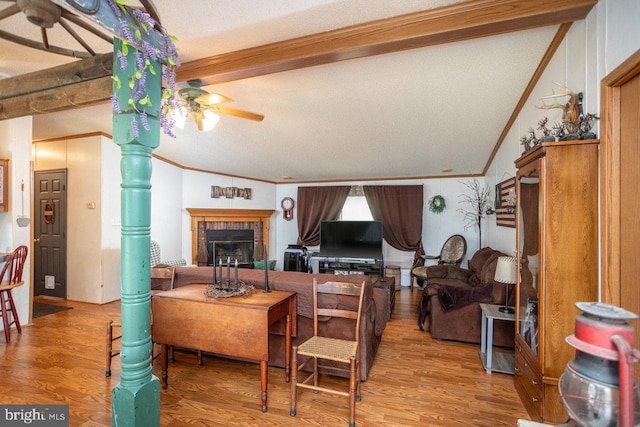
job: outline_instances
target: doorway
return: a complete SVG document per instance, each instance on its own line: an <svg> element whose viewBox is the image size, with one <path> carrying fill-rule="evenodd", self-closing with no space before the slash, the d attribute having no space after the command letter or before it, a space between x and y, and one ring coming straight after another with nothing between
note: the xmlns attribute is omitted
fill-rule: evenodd
<svg viewBox="0 0 640 427"><path fill-rule="evenodd" d="M637 213L640 208L640 201L637 196L637 189L640 184L640 174L637 169L640 161L640 50L603 79L601 87L602 100L601 105L601 147L602 155L601 172L602 240L601 267L602 301L623 308L640 316L640 288L637 283L640 271L635 251L640 239L640 220ZM640 348L640 321L636 319L630 323L635 329L635 348ZM640 379L640 371L636 369L636 379Z"/></svg>
<svg viewBox="0 0 640 427"><path fill-rule="evenodd" d="M33 251L34 273L34 296L46 296L66 299L67 293L67 198L67 170L62 168L57 170L38 171L34 173L34 231Z"/></svg>

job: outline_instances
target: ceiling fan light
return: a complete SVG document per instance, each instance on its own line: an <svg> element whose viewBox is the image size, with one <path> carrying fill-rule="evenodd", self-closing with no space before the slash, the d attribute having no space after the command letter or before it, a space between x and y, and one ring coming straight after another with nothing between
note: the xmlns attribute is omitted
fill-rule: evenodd
<svg viewBox="0 0 640 427"><path fill-rule="evenodd" d="M202 122L202 129L200 130L207 131L214 129L220 118L219 115L218 115L214 113L209 110L204 110L203 112L203 116L201 120Z"/></svg>
<svg viewBox="0 0 640 427"><path fill-rule="evenodd" d="M188 114L187 110L185 107L181 106L180 108L173 109L171 112L171 116L174 121L175 126L176 126L181 129L184 129L184 125Z"/></svg>

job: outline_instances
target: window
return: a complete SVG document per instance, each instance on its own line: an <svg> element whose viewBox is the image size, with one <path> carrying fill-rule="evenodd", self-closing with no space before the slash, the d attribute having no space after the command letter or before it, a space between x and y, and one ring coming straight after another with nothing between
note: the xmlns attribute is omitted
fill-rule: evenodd
<svg viewBox="0 0 640 427"><path fill-rule="evenodd" d="M374 220L365 197L361 186L352 186L349 194L342 209L339 219L344 221L353 220Z"/></svg>

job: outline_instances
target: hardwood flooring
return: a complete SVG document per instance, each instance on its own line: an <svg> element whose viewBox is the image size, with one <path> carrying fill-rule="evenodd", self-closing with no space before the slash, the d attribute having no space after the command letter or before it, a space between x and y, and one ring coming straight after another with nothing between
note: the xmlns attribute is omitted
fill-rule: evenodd
<svg viewBox="0 0 640 427"><path fill-rule="evenodd" d="M362 384L362 400L356 406L356 423L360 426L516 426L518 418L529 419L516 393L512 376L497 373L486 374L482 367L477 345L435 340L417 327L417 305L421 292L403 288L397 295L394 314L386 329L368 380ZM120 302L100 306L68 301L53 302L74 308L38 318L19 335L13 330L10 345L0 340L0 404L70 404L70 426L111 426L111 390L120 380L120 360L114 357L111 378L104 377L105 325L108 318L119 318ZM348 424L348 403L346 398L325 393L315 394L309 390L299 390L296 417L289 417L290 387L284 382L284 369L269 368L268 413L260 411L259 364L205 356L203 366L198 366L196 355L178 351L169 371L169 388L161 392L161 426L336 426ZM160 376L159 358L154 364L154 375Z"/></svg>

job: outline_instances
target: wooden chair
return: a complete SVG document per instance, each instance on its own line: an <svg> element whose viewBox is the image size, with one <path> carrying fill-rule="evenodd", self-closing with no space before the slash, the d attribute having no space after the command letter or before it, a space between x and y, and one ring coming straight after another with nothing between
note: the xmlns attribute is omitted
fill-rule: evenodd
<svg viewBox="0 0 640 427"><path fill-rule="evenodd" d="M22 274L28 251L28 247L22 244L12 252L8 257L4 265L0 274L0 316L2 317L6 343L10 343L10 329L11 325L15 325L17 332L21 334L21 327L17 311L12 294L12 290L24 284L22 280Z"/></svg>
<svg viewBox="0 0 640 427"><path fill-rule="evenodd" d="M456 234L448 238L443 245L439 255L421 255L422 259L425 260L437 261L438 264L445 264L454 265L459 267L466 254L467 248L466 240L462 235ZM412 292L413 290L414 277L419 281L418 286L427 279L426 270L428 266L422 265L412 268L410 275L410 287Z"/></svg>
<svg viewBox="0 0 640 427"><path fill-rule="evenodd" d="M116 328L121 329L121 322L115 322L112 320L107 320L106 327L106 363L105 376L110 378L111 374L111 362L113 357L120 355L120 351L118 347L117 351L113 349L113 345L115 341L120 340L122 336L121 333L114 337L114 329Z"/></svg>
<svg viewBox="0 0 640 427"><path fill-rule="evenodd" d="M290 416L296 416L296 396L298 387L311 389L316 393L321 391L348 397L350 410L349 427L355 427L355 403L360 400L360 382L359 347L361 315L365 290L365 281L360 285L352 283L336 282L328 282L320 285L314 277L313 281L314 329L314 335L303 343L293 347L292 354L291 403ZM319 335L318 319L325 316L337 317L355 320L353 340L336 339ZM318 368L329 371L349 373L349 386L348 391L319 386ZM334 296L345 295L358 296L359 300L357 309L342 307L336 309L336 304L328 304L324 301L336 301L332 298L324 300L326 293ZM300 370L309 362L313 362L313 372L302 381L297 381ZM349 366L343 368L321 364L318 360L336 362ZM303 363L298 365L298 356L305 356L309 358ZM313 379L313 384L308 383Z"/></svg>
<svg viewBox="0 0 640 427"><path fill-rule="evenodd" d="M122 324L118 321L108 320L106 324L106 362L105 377L111 377L111 363L112 359L120 354L120 348L114 348L114 343L122 338L121 331ZM175 267L156 267L151 269L150 273L151 287L151 293L152 295L163 290L161 283L160 285L160 289L154 289L154 282L169 280L169 285L168 289L173 289L175 278ZM159 352L151 358L153 360L160 356Z"/></svg>
<svg viewBox="0 0 640 427"><path fill-rule="evenodd" d="M175 267L166 266L168 267L152 267L150 272L151 286L151 290L152 294L153 294L159 291L170 290L174 288L175 276ZM169 279L169 284L167 289L165 289L164 282Z"/></svg>
<svg viewBox="0 0 640 427"><path fill-rule="evenodd" d="M440 254L436 256L430 255L423 255L422 258L426 260L435 260L439 264L447 264L459 266L466 254L467 248L467 244L465 239L462 235L456 234L448 238L442 246Z"/></svg>

